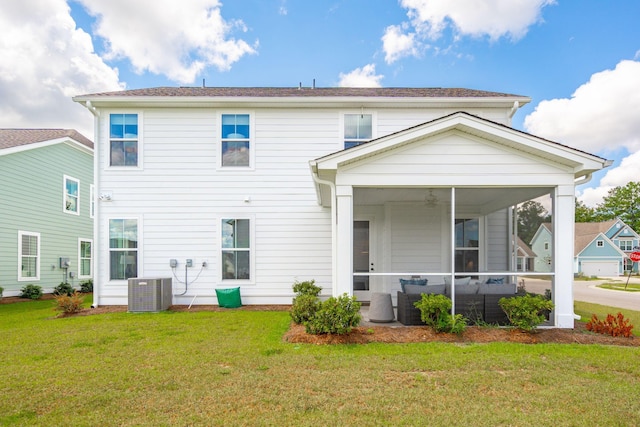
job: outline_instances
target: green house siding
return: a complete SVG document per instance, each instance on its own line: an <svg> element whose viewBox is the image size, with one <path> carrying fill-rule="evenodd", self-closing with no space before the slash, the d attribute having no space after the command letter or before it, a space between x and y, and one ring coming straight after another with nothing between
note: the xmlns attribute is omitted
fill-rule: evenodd
<svg viewBox="0 0 640 427"><path fill-rule="evenodd" d="M71 279L68 275L66 280L76 286L81 282L77 277L79 273L78 256L79 238L93 240L93 220L90 216L90 187L93 183L93 155L66 144L60 144L37 148L0 156L0 284L4 289L4 296L14 295L24 286L31 283L40 285L46 293L65 280L65 271L59 268L59 257L68 257L72 263L67 273L73 272L77 278ZM19 231L40 233L40 273L39 280L18 281L19 256L18 251L19 246L18 237ZM79 215L64 212L65 193L64 188L64 175L79 180Z"/></svg>

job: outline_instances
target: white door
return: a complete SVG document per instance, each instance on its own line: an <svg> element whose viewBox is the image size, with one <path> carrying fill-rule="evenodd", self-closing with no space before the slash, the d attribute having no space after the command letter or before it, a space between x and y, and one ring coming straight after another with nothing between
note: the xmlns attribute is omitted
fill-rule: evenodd
<svg viewBox="0 0 640 427"><path fill-rule="evenodd" d="M375 271L371 249L373 246L371 240L372 221L368 220L355 220L353 224L353 263L354 273L366 273ZM353 295L360 301L370 301L370 295L371 277L367 275L362 276L354 275L353 282Z"/></svg>
<svg viewBox="0 0 640 427"><path fill-rule="evenodd" d="M618 266L618 261L584 261L581 263L583 275L587 276L608 277L614 277L619 275Z"/></svg>

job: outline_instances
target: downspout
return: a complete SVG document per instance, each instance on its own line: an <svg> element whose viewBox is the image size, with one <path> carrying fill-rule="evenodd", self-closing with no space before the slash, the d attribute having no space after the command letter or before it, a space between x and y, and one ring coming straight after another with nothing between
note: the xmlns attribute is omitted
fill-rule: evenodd
<svg viewBox="0 0 640 427"><path fill-rule="evenodd" d="M98 178L100 150L98 149L99 133L99 123L100 113L91 103L91 101L86 101L84 105L94 117L94 166L94 188L93 201L94 207L93 230L92 264L93 292L93 301L92 308L99 307L100 289L100 280L95 280L99 278L98 269L99 264L93 255L99 253L95 247L100 247L99 240L99 231L100 205L97 201L98 187Z"/></svg>
<svg viewBox="0 0 640 427"><path fill-rule="evenodd" d="M329 186L331 194L331 248L332 270L332 297L337 294L337 247L336 237L337 239L337 212L336 187L334 182L322 179L319 178L317 174L317 163L309 162L312 178L317 185L325 185ZM319 191L318 204L322 205L321 195Z"/></svg>

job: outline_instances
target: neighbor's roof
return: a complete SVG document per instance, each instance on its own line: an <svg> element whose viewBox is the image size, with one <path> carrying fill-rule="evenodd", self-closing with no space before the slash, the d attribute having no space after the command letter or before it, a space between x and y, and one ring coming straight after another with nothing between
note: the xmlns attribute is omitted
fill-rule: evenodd
<svg viewBox="0 0 640 427"><path fill-rule="evenodd" d="M0 149L4 149L27 145L35 143L60 139L67 138L71 139L92 149L94 148L93 142L75 130L73 129L0 129Z"/></svg>
<svg viewBox="0 0 640 427"><path fill-rule="evenodd" d="M388 97L393 98L402 97L441 98L527 98L519 95L460 88L338 88L280 87L156 87L89 94L80 96L80 98L89 97L223 97L335 97Z"/></svg>

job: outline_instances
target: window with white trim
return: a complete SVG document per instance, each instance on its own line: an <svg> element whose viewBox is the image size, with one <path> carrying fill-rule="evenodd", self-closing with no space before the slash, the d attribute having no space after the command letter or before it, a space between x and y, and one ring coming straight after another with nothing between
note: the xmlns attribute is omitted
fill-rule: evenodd
<svg viewBox="0 0 640 427"><path fill-rule="evenodd" d="M92 277L92 240L84 239L79 239L78 257L79 273L78 271L79 278L88 278Z"/></svg>
<svg viewBox="0 0 640 427"><path fill-rule="evenodd" d="M455 272L478 272L479 262L479 234L479 218L474 218L470 219L455 219Z"/></svg>
<svg viewBox="0 0 640 427"><path fill-rule="evenodd" d="M604 241L602 240L597 240L596 242L596 246L599 247L604 247Z"/></svg>
<svg viewBox="0 0 640 427"><path fill-rule="evenodd" d="M64 178L64 207L63 205L64 212L79 215L80 197L80 182L76 179L65 175Z"/></svg>
<svg viewBox="0 0 640 427"><path fill-rule="evenodd" d="M633 249L633 240L631 239L620 239L619 242L619 246L621 250L626 251L632 251Z"/></svg>
<svg viewBox="0 0 640 427"><path fill-rule="evenodd" d="M373 123L372 114L344 114L344 148L350 148L359 145L372 139L372 121Z"/></svg>
<svg viewBox="0 0 640 427"><path fill-rule="evenodd" d="M251 135L250 114L221 114L221 167L251 167Z"/></svg>
<svg viewBox="0 0 640 427"><path fill-rule="evenodd" d="M137 219L109 219L109 241L110 263L110 280L126 280L130 278L138 276L138 223Z"/></svg>
<svg viewBox="0 0 640 427"><path fill-rule="evenodd" d="M222 278L224 280L251 280L251 219L240 219L224 218L221 222Z"/></svg>
<svg viewBox="0 0 640 427"><path fill-rule="evenodd" d="M544 242L544 248L545 252L547 250L549 250L549 242Z"/></svg>
<svg viewBox="0 0 640 427"><path fill-rule="evenodd" d="M39 280L40 276L40 233L36 233L24 231L18 231L18 245L19 261L18 281L35 280Z"/></svg>
<svg viewBox="0 0 640 427"><path fill-rule="evenodd" d="M137 167L139 159L138 114L110 114L110 166L115 167Z"/></svg>

